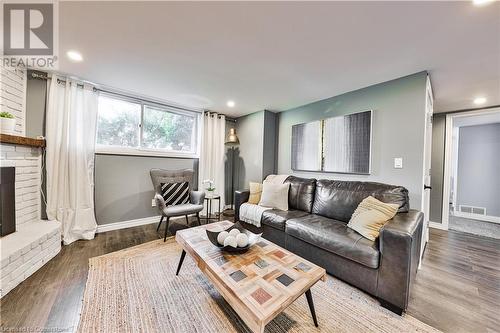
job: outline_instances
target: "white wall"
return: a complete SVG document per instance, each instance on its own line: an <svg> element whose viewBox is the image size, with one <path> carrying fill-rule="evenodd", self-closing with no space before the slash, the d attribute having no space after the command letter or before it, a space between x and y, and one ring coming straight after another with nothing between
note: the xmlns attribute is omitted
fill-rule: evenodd
<svg viewBox="0 0 500 333"><path fill-rule="evenodd" d="M6 68L0 62L0 112L8 112L14 115L16 120L15 133L20 136L25 136L25 117L26 95L26 86L27 70L20 68Z"/></svg>
<svg viewBox="0 0 500 333"><path fill-rule="evenodd" d="M0 298L4 296L55 256L61 248L60 223L55 221L40 221L40 188L42 152L41 148L33 148L24 146L7 144L0 144L0 167L15 167L16 172L15 181L15 198L16 232L3 237L0 243ZM6 69L0 63L0 110L12 113L16 119L16 134L24 137L26 130L26 71L22 69Z"/></svg>

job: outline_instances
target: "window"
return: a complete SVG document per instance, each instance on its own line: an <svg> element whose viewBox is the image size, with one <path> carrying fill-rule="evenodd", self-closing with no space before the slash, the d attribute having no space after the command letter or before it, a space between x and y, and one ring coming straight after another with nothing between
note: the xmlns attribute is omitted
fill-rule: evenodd
<svg viewBox="0 0 500 333"><path fill-rule="evenodd" d="M147 155L159 155L196 156L198 133L197 129L199 113L181 110L174 108L132 99L123 98L107 94L100 94L98 104L98 112L96 148L97 152L104 153Z"/></svg>
<svg viewBox="0 0 500 333"><path fill-rule="evenodd" d="M98 102L98 120L97 145L124 147L139 147L140 143L140 134L139 127L141 120L141 105L121 100L100 96Z"/></svg>

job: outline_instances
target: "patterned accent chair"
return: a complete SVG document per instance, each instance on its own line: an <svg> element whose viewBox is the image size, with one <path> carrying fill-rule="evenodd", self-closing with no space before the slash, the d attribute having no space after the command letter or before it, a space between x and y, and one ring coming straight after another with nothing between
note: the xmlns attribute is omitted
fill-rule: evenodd
<svg viewBox="0 0 500 333"><path fill-rule="evenodd" d="M154 199L161 215L161 218L157 228L158 232L165 217L166 219L166 224L164 236L164 242L166 240L169 222L170 217L185 216L187 225L189 223L188 216L189 215L195 214L199 225L200 223L199 212L203 210L203 203L205 195L204 191L196 191L192 190L192 185L194 172L192 169L176 170L151 169L150 174L155 191L155 195ZM163 197L161 184L166 184L181 183L186 181L189 185L189 202L175 205L167 205Z"/></svg>

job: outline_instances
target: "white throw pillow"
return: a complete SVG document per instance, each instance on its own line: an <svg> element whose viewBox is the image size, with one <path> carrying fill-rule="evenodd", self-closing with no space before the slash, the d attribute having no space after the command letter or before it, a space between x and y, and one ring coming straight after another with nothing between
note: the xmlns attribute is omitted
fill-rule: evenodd
<svg viewBox="0 0 500 333"><path fill-rule="evenodd" d="M280 184L274 183L268 181L264 181L262 191L261 198L259 204L260 206L273 208L288 211L288 199L289 183L284 184Z"/></svg>

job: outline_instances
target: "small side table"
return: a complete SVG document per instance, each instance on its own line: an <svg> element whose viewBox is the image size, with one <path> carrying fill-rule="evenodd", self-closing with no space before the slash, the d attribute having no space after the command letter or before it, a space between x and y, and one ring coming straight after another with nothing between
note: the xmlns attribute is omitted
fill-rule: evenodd
<svg viewBox="0 0 500 333"><path fill-rule="evenodd" d="M205 219L205 223L210 223L211 220L220 221L221 212L220 209L220 195L214 195L216 194L212 195L206 195L204 200L207 202L207 215L205 216L201 216L201 219ZM218 210L215 216L217 217L211 217L212 205L212 201L217 199L218 203Z"/></svg>

